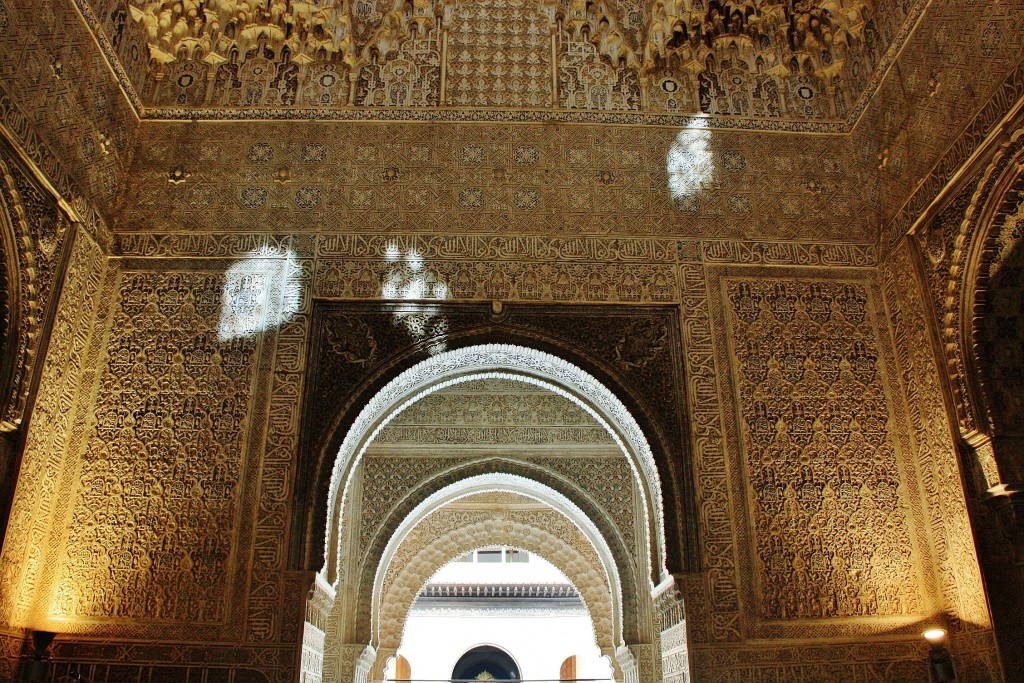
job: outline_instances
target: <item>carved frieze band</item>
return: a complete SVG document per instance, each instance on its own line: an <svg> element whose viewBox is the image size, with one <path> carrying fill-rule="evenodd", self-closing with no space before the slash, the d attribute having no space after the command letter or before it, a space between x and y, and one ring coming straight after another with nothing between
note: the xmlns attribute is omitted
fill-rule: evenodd
<svg viewBox="0 0 1024 683"><path fill-rule="evenodd" d="M609 238L557 238L538 236L433 236L410 234L364 235L310 235L262 233L157 233L119 232L115 237L114 253L128 257L232 258L279 254L290 248L299 256L314 257L317 262L352 261L387 262L401 259L410 254L425 261L548 262L570 263L665 264L684 262L851 267L872 267L878 264L878 250L875 244L820 243L787 241L692 240Z"/></svg>

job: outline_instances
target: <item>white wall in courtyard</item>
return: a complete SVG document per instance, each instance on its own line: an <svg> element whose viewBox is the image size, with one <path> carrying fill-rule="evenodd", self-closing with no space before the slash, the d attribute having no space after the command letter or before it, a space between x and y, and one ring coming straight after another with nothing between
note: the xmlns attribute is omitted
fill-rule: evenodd
<svg viewBox="0 0 1024 683"><path fill-rule="evenodd" d="M519 666L523 679L558 679L562 662L569 656L577 655L577 678L610 679L610 669L595 643L589 616L584 610L575 615L545 615L539 611L523 614L502 610L480 610L477 616L454 616L437 611L414 609L410 614L399 653L409 661L412 679L444 680L449 678L456 663L465 652L479 645L494 645L508 652ZM394 675L392 666L389 677Z"/></svg>

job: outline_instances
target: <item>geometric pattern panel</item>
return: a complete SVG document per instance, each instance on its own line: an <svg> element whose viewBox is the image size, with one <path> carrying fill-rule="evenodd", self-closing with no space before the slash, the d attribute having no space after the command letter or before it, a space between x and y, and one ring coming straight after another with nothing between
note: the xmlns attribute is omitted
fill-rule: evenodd
<svg viewBox="0 0 1024 683"><path fill-rule="evenodd" d="M804 136L704 129L683 130L640 126L368 123L323 123L312 127L272 122L222 123L146 123L117 213L117 230L178 233L237 232L407 233L514 238L542 235L563 240L587 236L804 241L871 242L877 233L859 170L844 161L854 152L846 136Z"/></svg>

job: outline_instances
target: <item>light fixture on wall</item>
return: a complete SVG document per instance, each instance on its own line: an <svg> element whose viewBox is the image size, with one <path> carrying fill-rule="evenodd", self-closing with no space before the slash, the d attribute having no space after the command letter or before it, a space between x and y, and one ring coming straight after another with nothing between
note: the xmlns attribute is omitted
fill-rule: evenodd
<svg viewBox="0 0 1024 683"><path fill-rule="evenodd" d="M48 672L48 667L50 655L49 648L55 637L56 633L45 631L32 631L33 652L32 657L26 668L27 680L31 683L40 683L46 680Z"/></svg>
<svg viewBox="0 0 1024 683"><path fill-rule="evenodd" d="M954 664L950 653L946 646L947 634L943 629L936 628L927 630L922 634L931 646L929 657L930 668L935 681L942 683L956 680L956 674Z"/></svg>

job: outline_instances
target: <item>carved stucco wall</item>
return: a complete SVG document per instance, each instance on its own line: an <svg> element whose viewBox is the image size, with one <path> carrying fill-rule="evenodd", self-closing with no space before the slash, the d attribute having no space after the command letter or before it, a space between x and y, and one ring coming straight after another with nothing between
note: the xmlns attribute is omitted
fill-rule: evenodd
<svg viewBox="0 0 1024 683"><path fill-rule="evenodd" d="M2 586L16 586L26 563L39 564L53 509L61 504L46 484L61 475L61 450L71 435L70 414L78 410L79 361L88 337L95 296L104 267L101 249L83 224L74 225L68 206L55 196L42 177L5 141L0 144L0 204L4 213L3 244L6 280L5 321L7 337L0 365L0 425L6 448L3 459L4 474L0 475L0 509L9 519L4 545ZM11 627L14 591L6 587L0 600L0 646L6 652L17 652L20 646L20 631ZM9 658L0 663L0 678L11 671ZM15 499L15 486L19 476L24 480L20 498ZM38 496L25 493L39 486ZM34 418L36 427L29 433L28 426ZM14 466L20 465L20 476Z"/></svg>
<svg viewBox="0 0 1024 683"><path fill-rule="evenodd" d="M723 130L547 124L316 123L301 127L275 123L152 123L145 124L118 213L119 229L132 232L255 231L286 222L306 230L363 233L416 233L473 235L670 237L872 242L876 235L859 168L847 162L854 152L846 136L800 136ZM181 184L168 183L170 173L178 167L190 175ZM266 211L274 211L281 221L265 221Z"/></svg>
<svg viewBox="0 0 1024 683"><path fill-rule="evenodd" d="M161 538L176 541L129 571L165 587L186 585L196 552L200 568L229 548L230 577L212 582L206 599L185 598L154 618L105 620L104 614L139 615L137 603L83 603L69 590L62 604L87 619L72 628L133 643L116 651L94 642L58 639L57 662L84 662L98 678L120 666L131 673L235 670L239 681L257 669L272 680L288 680L307 586L284 571L311 296L375 301L389 282L416 278L412 264L387 262L390 244L423 257L419 268L463 300L677 303L681 309L704 572L684 578L691 646L697 680L826 679L847 675L911 681L926 676L910 602L948 616L962 667L995 679L992 646L960 502L961 491L941 417L941 401L919 331L929 316L904 292L907 257L899 253L875 281L877 224L894 215L883 246L906 229L1019 97L1020 2L1002 2L977 15L951 0L934 1L853 137L772 135L715 130L681 139L684 145L703 140L715 173L699 191L672 196L668 156L680 133L672 129L551 125L481 126L315 124L306 130L273 124L144 124L133 164L126 149L133 122L78 19L61 4L7 1L0 32L9 54L0 102L4 124L103 245L109 240L84 194L106 207L118 190L118 169L132 169L117 210L114 252L128 258L103 266L100 245L76 239L35 408L40 418L27 437L22 482L4 552L3 618L48 612L53 591L76 571L113 596L114 557L79 528L74 558L66 553L73 512L88 520L89 488L109 458L90 415L121 391L107 339L135 345L139 384L121 393L120 408L146 419L145 387L183 407L190 383L155 385L159 334L180 335L170 318L151 329L136 323L159 320L178 294L169 286L147 295L153 312L127 315L119 291L132 278L157 284L187 282L186 303L234 264L255 254L284 265L256 269L294 277L274 290L297 301L292 318L263 332L231 394L246 405L246 430L232 433L233 452L209 448L231 483L229 499L196 505L195 512L229 519L233 529L203 532L199 549L175 545L190 535L162 521L189 518L180 493L206 476L205 439L177 422L165 428L186 449L185 468L164 472L147 497L110 497L101 503L135 520L139 549ZM834 293L852 283L867 290L870 314L853 330L878 358L872 400L840 407L846 424L870 405L887 414L881 462L901 507L888 515L895 530L910 535L910 558L895 555L894 576L922 576L916 597L888 578L881 587L903 597L898 609L873 607L854 630L846 616L828 616L819 627L797 620L766 620L768 599L796 580L758 564L773 535L756 524L765 514L738 474L760 469L748 423L749 377L759 358L731 359L756 332L742 326L723 282L773 278ZM831 602L795 593L795 611L831 610ZM823 332L799 333L793 354L811 355ZM859 643L805 646L805 640L852 633ZM885 501L875 479L857 501ZM855 556L830 540L829 552L841 565ZM883 300L894 320L891 338L879 316ZM874 640L874 634L895 629L907 637ZM862 189L874 178L883 181L877 196ZM188 177L172 185L169 174L179 165ZM683 165L675 178L690 178L699 166ZM3 639L4 653L17 653L16 641ZM206 622L184 626L181 615ZM215 334L213 313L202 322ZM296 259L271 258L293 250Z"/></svg>
<svg viewBox="0 0 1024 683"><path fill-rule="evenodd" d="M917 230L912 238L922 254L923 276L939 325L938 338L951 392L958 429L965 438L992 431L994 417L988 402L1000 400L994 395L987 397L988 387L981 387L993 377L975 377L982 355L991 352L991 334L1003 334L1002 354L1010 354L1009 380L1013 382L1014 326L1007 304L993 309L985 297L993 277L992 268L995 259L1009 257L1014 249L1017 211L1022 182L1017 171L1024 151L1024 133L1017 131L997 149L988 164L962 181L957 191L946 197L932 219ZM1001 473L996 462L977 451L978 485L985 489L1020 476L1012 472ZM1016 271L1012 265L1002 277L1012 291ZM995 325L1003 319L1009 327L1003 332L983 329L985 325ZM1012 424L1014 419L1002 417L1002 426ZM1006 236L999 233L1004 225L1008 226Z"/></svg>
<svg viewBox="0 0 1024 683"><path fill-rule="evenodd" d="M113 262L101 289L98 281L77 301L63 314L76 319L65 325L80 348L64 351L57 336L47 357L55 364L37 405L36 429L30 436L5 552L5 592L4 623L35 628L49 626L59 632L184 641L237 641L238 632L247 632L249 641L278 640L288 614L280 556L264 553L254 560L253 537L256 499L272 514L274 501L286 499L287 484L274 479L273 456L263 460L264 449L280 448L280 431L294 439L295 424L287 421L288 408L276 412L277 429L268 431L268 385L254 382L272 373L275 345L287 336L275 328L264 335L253 329L246 339L219 340L221 315L233 305L259 322L288 296L280 261L257 260L225 275L226 264L207 262L176 271L157 264ZM253 663L273 680L289 678L290 649L272 648L224 648L204 657L237 667ZM166 651L145 649L115 657L101 650L81 650L66 636L57 656L109 664L119 659L133 671L146 662L166 661ZM246 589L267 562L273 563L274 592L248 595ZM65 290L87 274L74 261ZM277 387L288 378L287 360L279 354ZM276 516L275 536L280 537L285 521ZM93 305L102 302L92 323L86 323ZM258 597L274 602L261 611ZM261 468L263 489L256 487ZM99 248L93 254L102 268Z"/></svg>
<svg viewBox="0 0 1024 683"><path fill-rule="evenodd" d="M105 244L112 201L122 187L123 173L130 164L130 141L139 122L124 97L86 25L70 3L63 0L5 0L0 6L0 45L8 57L0 68L0 123L5 137L24 149L28 157L45 172L50 182L78 215L79 219Z"/></svg>
<svg viewBox="0 0 1024 683"><path fill-rule="evenodd" d="M89 335L106 269L100 248L84 233L78 232L57 307L51 340L42 369L40 388L33 406L33 415L25 440L22 462L3 547L0 601L0 622L5 627L28 625L45 606L40 591L46 569L46 552L62 524L60 517L66 510L66 501L57 489L66 481L73 461L66 455L79 438L75 424L87 411L91 400L89 387L91 374L85 363L95 350L90 344ZM12 659L5 659L1 667L13 679ZM4 650L17 652L20 648L12 645Z"/></svg>
<svg viewBox="0 0 1024 683"><path fill-rule="evenodd" d="M998 133L1005 115L1018 109L1024 86L1024 4L1018 0L985 4L983 12L965 11L972 6L958 0L933 0L854 131L859 166L878 181L877 203L882 245L893 246L929 208L933 200L951 181L989 135Z"/></svg>
<svg viewBox="0 0 1024 683"><path fill-rule="evenodd" d="M900 392L893 375L893 344L882 331L885 327L878 317L881 298L873 288L870 269L849 266L873 265L873 252L853 247L822 246L813 248L787 245L729 243L726 251L721 242L683 243L678 250L666 250L662 261L634 263L628 255L617 261L600 261L594 258L578 264L569 290L579 301L596 290L586 284L595 273L607 278L609 272L649 269L664 273L668 281L678 283L667 297L682 303L684 344L690 392L689 396L701 514L699 523L703 545L704 573L686 579L688 622L697 679L701 681L701 670L731 676L745 672L751 675L768 675L778 667L796 666L794 675L812 681L837 667L884 673L898 681L902 670L919 673L923 656L916 638L916 621L924 610L919 607L950 602L949 613L967 621L976 621L972 611L946 595L952 588L933 579L935 561L929 543L938 543L936 529L929 534L922 529L926 515L920 493L915 493L918 474L908 460L916 452L908 440L912 430L896 398ZM901 503L896 514L889 513L896 530L911 534L910 557L895 554L892 573L874 579L883 591L895 587L895 595L909 595L900 605L862 601L860 625L853 625L839 606L824 608L816 594L813 599L793 591L798 601L793 613L820 611L829 626L805 626L798 620L764 620L764 616L778 615L760 599L792 584L789 577L774 574L775 570L759 569L758 549L771 547L772 529L757 526L753 510L747 518L747 495L740 480L731 480L727 473L762 467L759 461L748 460L756 445L747 429L731 420L732 404L744 417L744 424L755 424L758 410L745 397L743 379L755 371L755 359L748 354L731 372L730 347L742 352L745 342L758 339L747 327L739 328L738 307L722 284L723 279L771 290L765 293L775 296L768 276L779 278L785 295L791 290L810 301L812 288L831 302L814 309L816 315L842 322L855 337L849 347L836 352L848 363L861 363L861 370L875 376L866 384L873 398L851 403L837 402L835 409L841 426L836 435L836 449L846 447L853 433L849 421L854 417L863 421L862 434L870 423L875 442L871 457L880 454L879 464L888 481L898 480L895 490L887 484L884 497L874 470L864 476L875 479L859 481L854 499L863 514L863 506L880 502L891 505L893 496ZM208 611L193 614L215 614L218 604L233 605L237 619L245 619L250 644L242 648L247 657L257 657L257 652L282 653L273 642L286 642L292 633L280 617L290 589L282 575L285 517L291 473L289 468L297 435L297 382L301 381L304 338L308 333L302 303L295 318L262 333L259 362L251 359L232 378L243 383L238 390L254 399L245 418L249 421L248 436L234 436L245 457L236 453L233 496L226 504L240 531L237 541L230 541L231 532L217 532L209 537L210 547L216 550L218 543L252 543L253 518L262 520L257 527L258 551L251 556L236 546L232 581L241 581L248 573L254 580L246 605L242 588L231 594L225 583L209 603ZM216 238L188 240L178 237L147 236L122 239L122 248L132 247L141 253L168 256L171 260L127 260L107 286L109 309L101 310L101 329L112 328L112 332L98 332L93 345L121 339L136 346L137 358L145 358L131 366L141 381L154 372L148 368L156 359L158 348L154 341L165 328L168 334L182 334L167 322L146 330L140 326L142 319L166 320L159 306L179 301L176 315L190 315L201 292L212 290L201 283L222 282L223 272L252 252L272 253L281 247L294 249L296 256L292 267L301 278L289 285L298 291L298 300L305 303L313 286L307 278L319 270L315 262L335 258L322 256L323 249L316 244L358 246L365 255L364 245L386 244L386 239L331 238L270 240L275 238ZM818 325L806 323L805 327L786 327L765 299L758 315L794 337L791 348L779 347L779 361L794 366L787 354L796 356L795 367L803 368L807 356L824 368L831 360L819 357L820 346L826 335ZM174 639L200 628L201 624L188 628L174 624L174 614L138 623L120 620L117 632L128 638L132 634ZM855 635L866 642L855 647L821 645L797 666L790 661L798 651L786 645L787 638L821 638L833 634ZM182 473L179 477L172 468L161 480L161 489L150 489L158 509L172 504L175 487L196 484ZM853 547L832 543L833 538L822 538L822 552L853 566L855 555ZM429 251L431 242L409 239L410 244L424 244L428 268L436 264L439 274L460 266ZM130 413L146 414L146 401L144 395L128 392L117 405ZM809 463L813 474L831 482L837 490L844 484L838 472L813 459ZM485 262L498 273L510 267L554 267L558 264L537 259L533 263L500 260ZM873 633L900 628L908 634L905 643L870 643ZM93 365L97 374L108 377L112 387L118 386L113 353ZM77 448L91 473L108 457L103 450L87 451L81 442ZM144 514L149 504L142 499L112 499L109 504L123 504L132 515ZM101 554L86 567L93 577L109 576L111 565ZM613 254L625 244L592 239L590 253ZM266 446L258 446L252 435L262 434L254 424L270 413L269 436ZM931 497L941 496L950 480L934 481L923 478L921 485ZM167 385L171 402L187 399L187 381L176 388ZM920 589L908 594L903 588L906 576L923 576ZM776 644L767 648L741 645L756 634ZM148 567L138 575L169 582L174 573L160 574ZM543 246L547 254L567 246L538 238L531 244ZM141 302L143 309L127 319L124 306L130 299ZM134 282L151 287L142 298L126 296L134 289L128 284ZM212 423L186 439L185 445L202 445L200 434L212 431ZM805 553L810 564L816 562L813 550L791 549L790 558ZM69 651L88 661L97 657L85 647ZM88 630L99 635L116 627L96 622ZM271 676L283 676L286 666L275 663L266 669ZM805 263L838 266L838 270L807 269L799 266ZM114 393L101 392L97 400L100 407L111 402ZM202 322L208 332L214 333L218 324L212 316ZM41 533L64 533L63 522L44 529ZM174 360L173 354L166 372L184 366L184 359ZM465 248L475 248L488 242L470 240L458 243ZM817 494L805 499L808 505L822 503L824 494ZM362 296L377 298L383 280ZM543 289L540 296L550 301L559 290ZM69 405L90 406L90 398L71 400ZM188 283L183 299L172 283ZM231 616L225 629L236 629L241 622ZM795 418L790 406L777 405L787 411L785 423ZM252 479L262 470L264 477L257 490ZM729 375L740 379L736 389L730 388ZM343 280L343 291L361 291ZM156 523L157 518L141 517L144 526ZM268 406L266 393L270 382L278 382L270 393ZM847 315L864 316L857 322L847 322ZM748 563L744 566L735 564L737 553ZM522 298L518 289L510 289L507 295ZM111 321L120 315L122 322L115 330ZM176 418L171 434L183 429ZM764 611L746 612L741 608L748 605ZM828 658L838 658L843 665L828 664ZM138 532L165 534L169 531L143 530ZM208 633L226 633L213 625ZM377 262L372 250L366 264ZM798 515L791 518L794 524L804 523ZM188 614L188 605L181 603L181 613ZM756 502L768 496L757 494L751 500ZM219 259L198 258L216 253ZM170 544L171 551L182 552L180 547ZM465 257L470 259L479 252L469 251ZM290 379L292 388L278 383ZM787 264L764 267L765 262ZM868 585L868 579L862 577L860 586ZM271 268L263 267L263 272L279 272ZM276 610L277 618L264 616ZM856 457L844 455L854 465ZM804 528L804 537L815 537ZM473 296L487 296L482 289ZM207 342L220 351L219 343ZM879 437L878 424L886 436ZM90 495L84 487L79 495ZM279 263L285 259L265 259ZM835 535L847 539L846 532ZM855 348L853 341L863 344Z"/></svg>
<svg viewBox="0 0 1024 683"><path fill-rule="evenodd" d="M718 396L726 375L712 371L716 362L723 368L729 367L728 354L722 357L727 338L738 344L744 338L737 338L734 326L729 338L725 336L725 322L735 308L719 285L722 255L719 243L690 245L682 254L684 260L677 261L681 252L675 252L662 265L641 263L638 267L659 268L679 282L679 289L672 296L682 303L684 319L683 328L690 386L690 398L696 451L702 515L700 522L704 548L705 574L688 579L687 603L694 660L698 665L695 670L738 672L771 671L773 666L784 666L790 651L782 644L771 649L770 661L757 665L747 661L735 648L735 643L741 643L752 633L770 633L776 636L810 637L827 633L801 626L796 622L783 622L769 627L760 622L760 617L752 619L741 613L738 595L741 590L754 597L761 588L748 577L754 576L737 566L732 558L738 549L757 557L755 550L757 541L767 537L751 536L742 501L746 496L729 487L736 485L726 475L727 467L740 472L739 450L740 438L728 417L731 412L720 404ZM191 303L203 288L195 284L224 272L229 265L258 246L253 240L244 241L220 240L205 242L199 240L190 244L177 239L147 238L124 243L144 246L151 254L154 249L163 249L167 255L204 254L213 249L223 249L226 257L235 247L235 259L212 261L204 259L177 262L194 264L189 269L173 268L174 261L134 261L130 270L116 276L125 283L137 279L164 285L149 292L144 299L151 309L150 316L160 316L159 304L175 295L169 283L176 281L192 283L194 292L186 293L185 301ZM851 297L858 304L851 309L856 313L866 297L870 304L862 313L865 317L851 328L866 345L863 350L881 356L879 360L867 361L865 370L870 372L873 366L878 378L886 378L883 385L869 383L876 396L885 396L884 400L876 398L871 405L886 414L886 420L906 419L890 416L892 411L898 411L891 398L891 360L884 360L893 347L879 332L876 307L880 304L876 294L861 294ZM809 296L812 287L832 298L832 304L816 309L818 315L835 316L837 320L845 320L846 313L841 310L838 302L849 299L848 288L853 285L856 292L870 292L869 270L860 269L840 270L832 274L819 270L810 272L790 267L784 271L785 285ZM865 671L890 671L884 667L907 667L916 672L921 653L916 642L908 637L907 645L889 644L862 645L852 649L833 650L823 646L817 650L822 658L841 652L845 667L864 667ZM835 248L807 250L781 246L768 250L762 245L733 245L728 257L731 261L763 264L767 256L775 261L786 259L793 265L809 260L821 264L823 258L832 260L826 262L854 265L863 261L871 262L871 255L848 248L844 250ZM266 448L266 453L276 453L283 463L287 463L289 455L287 444L289 440L294 444L296 425L288 420L294 419L297 406L294 392L275 390L272 394L273 430L277 435ZM255 557L253 576L266 576L264 585L272 587L274 605L283 604L285 587L281 574L280 554L284 550L279 536L277 541L263 543ZM898 428L900 422L896 421L886 428L892 433L890 450L880 464L885 468L896 467L902 482L894 493L911 511L922 509L909 492L907 479L910 475L903 455L905 446L898 442L911 430L907 427ZM300 377L301 340L306 336L301 310L299 317L264 335L278 335L295 341L278 352L276 363L285 376ZM287 498L287 468L282 475L286 479L274 479L273 473L279 471L264 465L264 473L268 475L262 486L264 500L280 500L282 506ZM305 273L315 272L316 268L308 257L316 253L310 241L297 240L284 243L297 249L297 262ZM895 565L912 573L932 571L921 547L922 542L919 538L913 548L915 554L912 560ZM823 333L813 325L797 335L792 351L804 357L808 356L809 340L821 339ZM797 675L811 679L829 670L823 659L815 661L812 656L801 664ZM867 628L868 632L891 627L892 621L879 615L880 608L869 608L869 622L876 625ZM842 422L871 406L857 404L836 406ZM116 297L110 296L111 310L105 314L108 320L123 314L125 297L123 293ZM250 590L249 624L259 623L261 604L256 598L260 595ZM177 628L154 619L146 631L151 634L163 633L165 638ZM165 480L163 491L155 495L160 499L171 500L170 493L174 484L180 483L171 472ZM236 477L250 476L258 470L258 457L254 454L243 469L236 471ZM925 581L925 596L915 596L917 600L937 601L938 587ZM139 397L122 403L128 410L144 412L145 402ZM916 529L920 523L915 512L914 520L894 518L900 528ZM844 547L822 547L843 560L852 558ZM255 513L249 501L237 509L236 516L242 519ZM150 364L149 355L155 355L156 347L152 342L138 345ZM722 659L715 643L731 643L729 659ZM112 356L99 367L114 381ZM851 273L853 282L834 282L835 273ZM926 481L921 486L933 486L936 496L948 483ZM125 331L119 334L128 341L142 339L141 333ZM862 362L862 356L853 347L843 350L856 361ZM601 272L596 261L580 268L584 272ZM968 607L950 607L950 612L957 615L970 613ZM849 627L836 618L838 632L849 632ZM731 398L744 407L742 389ZM737 365L737 375L742 377L746 367L752 367L749 360L746 365ZM775 324L780 324L768 308L763 313ZM719 321L713 329L711 315L713 306ZM809 601L800 608L817 609L816 602ZM110 565L99 564L91 566L93 570L106 570ZM251 408L250 419L260 411L258 404ZM752 424L756 411L750 406L748 415ZM206 321L206 325L211 331L217 328L214 321ZM86 452L85 459L91 463L100 462ZM80 399L70 404L88 405L89 401ZM841 431L842 439L848 440L851 431ZM95 625L92 632L101 633L105 627ZM111 296L120 288L109 283ZM249 392L258 397L261 392L257 389L248 388ZM736 459L731 467L726 465L726 457ZM592 290L582 287L574 290L584 294ZM271 638L276 639L285 636L278 630ZM499 262L494 265L500 270L508 264ZM273 367L265 361L260 367L268 369ZM974 621L975 617L962 616L965 621ZM623 264L617 267L629 269L635 266ZM597 245L607 249L606 243L598 241ZM234 575L245 575L240 567ZM553 296L549 290L545 290L545 297ZM276 518L282 528L285 520ZM909 612L906 608L890 611ZM99 401L101 406L105 399L101 394ZM136 513L140 508L132 504L132 508ZM48 530L63 533L62 528ZM837 489L841 484L836 473ZM261 347L270 348L265 340ZM855 500L865 501L859 494ZM751 656L759 651L751 649ZM194 251L184 251L186 246ZM138 632L142 627L132 627ZM723 431L723 426L732 432ZM871 638L865 633L862 638Z"/></svg>
<svg viewBox="0 0 1024 683"><path fill-rule="evenodd" d="M935 529L945 528L934 502L925 513L921 499L936 500L954 482L919 475L920 447L912 442L878 286L867 272L776 269L711 268L708 276L694 263L681 278L694 289L683 301L691 332L686 341L690 366L691 400L703 405L694 408L702 511L740 504L744 512L715 519L707 528L708 561L713 583L688 582L687 606L694 670L723 667L734 675L754 676L783 669L750 660L747 651L725 659L710 643L744 640L754 634L813 637L879 628L899 630L935 619L938 595L970 602L970 584L959 599L947 580L940 586L933 577L935 531L927 532L924 520ZM887 561L875 554L871 563L890 568L879 578L891 595L918 594L891 604L892 617L881 617L882 602L871 604L874 620L845 619L842 602L826 603L826 618L813 626L771 619L776 603L765 600L782 587L793 594L794 610L818 610L826 594L796 591L803 573L786 571L808 556L806 567L815 566L814 538L819 527L805 512L827 502L825 483L842 486L841 462L815 458L803 461L793 444L803 392L771 395L762 410L745 397L756 397L751 380L788 367L805 379L807 365L816 370L832 363L825 358L835 342L848 345L846 363L869 373L865 400L840 411L844 416L833 455L849 458L853 421L865 419L872 405L882 413L870 461L898 478L890 494L876 486L877 474L858 482L859 494L840 513L875 519L883 534L899 533L899 527L914 540L907 546L889 548ZM911 680L923 674L911 653L919 647L910 638L906 644L877 648L878 662L854 664L863 654L854 649L840 654L849 667L863 666L888 680ZM777 514L772 506L774 491L753 489L752 475L786 463L808 472L813 483L802 498L794 487L788 501L784 484ZM870 578L862 572L843 572L856 561L856 540L841 530L829 538L821 585L829 585L823 575L861 582ZM791 661L792 670L814 679L833 675L824 645ZM986 670L992 667L992 641L985 620L980 620L982 665ZM768 448L791 442L778 459L754 460L765 437ZM713 544L727 537L735 539L741 567ZM853 325L846 336L834 339L822 335L820 324ZM769 328L782 335L772 345L744 347ZM790 658L784 641L768 647L775 661L784 662ZM758 555L763 547L781 552L767 568ZM886 504L891 514L882 519L876 500L892 496L899 502ZM740 287L762 298L751 308L740 295ZM703 370L717 360L719 367L733 367L726 376ZM825 308L810 306L817 293L833 299ZM852 308L840 304L851 294L862 303ZM716 328L706 327L707 306L712 309ZM724 417L739 409L742 420L738 425ZM813 422L801 437L809 442L814 433ZM979 620L976 609L953 607L951 611L963 610ZM827 312L821 324L806 316ZM782 534L787 521L798 535ZM878 546L879 537L871 540L870 553ZM743 324L741 313L756 321ZM715 409L722 395L725 409Z"/></svg>
<svg viewBox="0 0 1024 683"><path fill-rule="evenodd" d="M877 330L869 316L868 292L863 284L729 278L723 282L737 388L736 402L742 418L739 435L752 536L756 614L761 620L927 614L909 521L905 511L908 495L899 468L892 433L896 425L886 397Z"/></svg>

